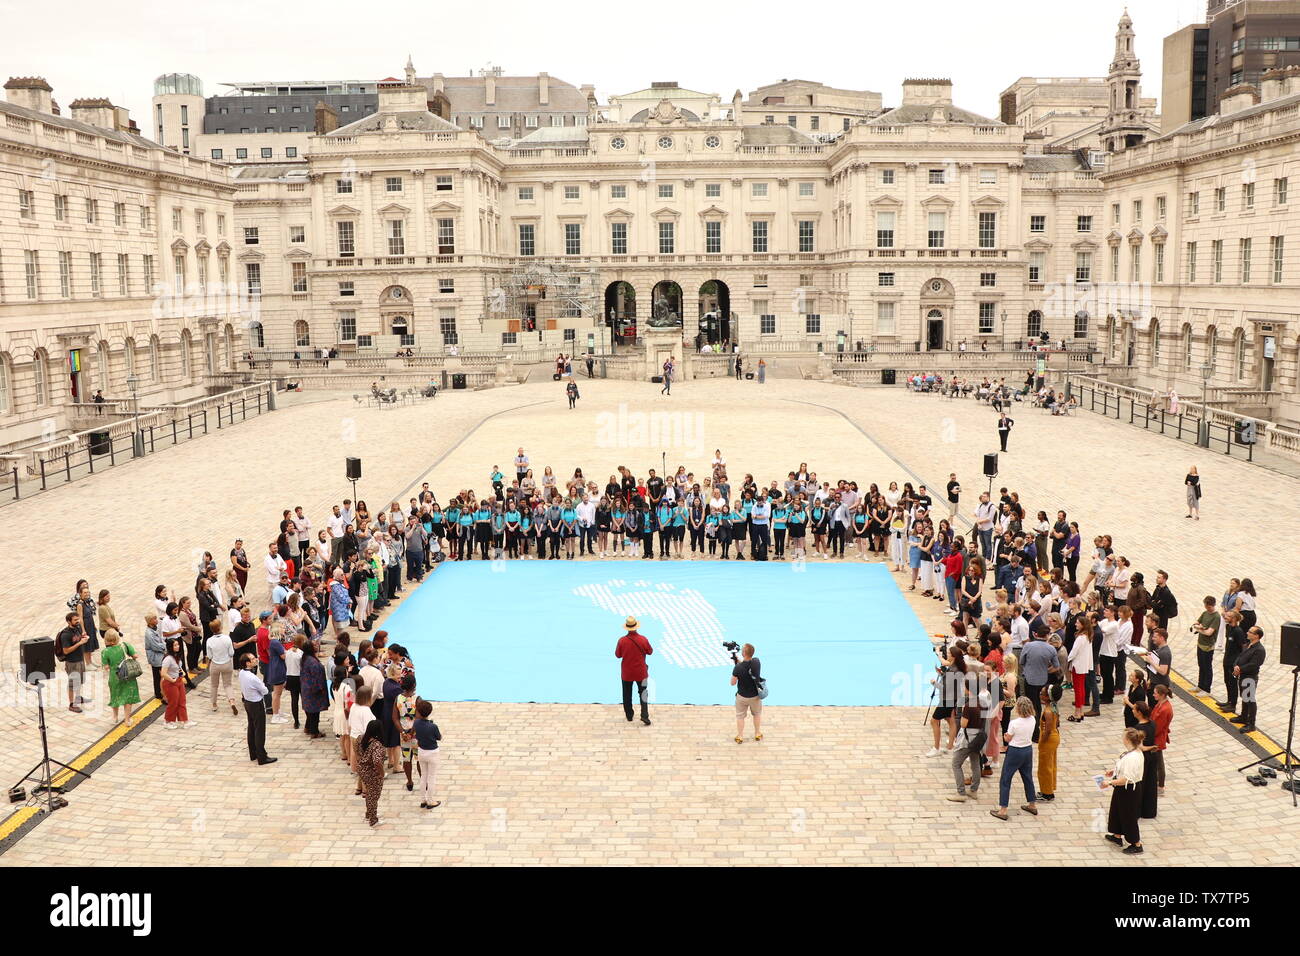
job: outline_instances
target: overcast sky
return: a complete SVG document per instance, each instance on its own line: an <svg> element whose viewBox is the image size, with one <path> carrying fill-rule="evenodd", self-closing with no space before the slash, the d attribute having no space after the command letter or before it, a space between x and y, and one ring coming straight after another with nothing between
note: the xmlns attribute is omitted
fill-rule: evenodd
<svg viewBox="0 0 1300 956"><path fill-rule="evenodd" d="M600 98L645 87L653 80L675 80L685 87L718 93L726 102L737 87L744 92L782 78L805 78L840 87L881 91L886 105L897 105L904 77L951 77L957 105L996 118L998 93L1020 76L1105 76L1123 2L1074 3L1063 0L825 0L819 3L662 0L646 5L569 0L546 4L509 0L459 4L397 1L374 6L339 0L315 0L310 4L271 4L241 0L195 5L142 0L119 4L93 0L63 0L51 6L0 0L0 67L8 75L44 75L63 106L79 97L105 96L129 109L146 134L153 78L165 72L190 72L203 79L205 95L216 93L224 81L380 78L399 74L409 51L420 74L462 75L491 64L517 76L543 71L574 84L593 83ZM1144 95L1159 96L1162 37L1204 16L1205 0L1132 0L1128 5L1144 70ZM43 42L52 15L60 22L56 42Z"/></svg>

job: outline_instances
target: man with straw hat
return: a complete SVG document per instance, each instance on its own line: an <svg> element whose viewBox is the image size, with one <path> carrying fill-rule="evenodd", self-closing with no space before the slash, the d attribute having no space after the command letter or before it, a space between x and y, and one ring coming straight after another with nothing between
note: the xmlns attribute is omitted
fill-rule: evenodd
<svg viewBox="0 0 1300 956"><path fill-rule="evenodd" d="M621 659L622 697L626 720L631 722L634 717L631 695L633 683L637 685L640 701L641 721L647 727L652 723L648 715L648 697L647 688L648 670L645 658L654 652L649 641L637 632L639 623L634 616L629 615L625 621L626 634L620 638L616 646L615 656Z"/></svg>

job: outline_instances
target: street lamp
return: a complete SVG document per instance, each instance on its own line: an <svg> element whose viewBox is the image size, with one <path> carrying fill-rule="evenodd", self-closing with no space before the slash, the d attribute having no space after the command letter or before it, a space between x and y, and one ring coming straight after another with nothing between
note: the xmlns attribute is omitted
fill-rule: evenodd
<svg viewBox="0 0 1300 956"><path fill-rule="evenodd" d="M137 393L139 378L131 373L126 380L132 397L133 413L132 449L133 457L138 458L145 457L143 436L139 426L139 415L140 411Z"/></svg>
<svg viewBox="0 0 1300 956"><path fill-rule="evenodd" d="M1002 351L1005 351L1005 336L1006 324L1008 316L1006 309L1004 308L1001 312L1001 347Z"/></svg>
<svg viewBox="0 0 1300 956"><path fill-rule="evenodd" d="M855 351L857 350L856 345L856 340L854 337L854 309L848 309L849 340L855 343Z"/></svg>
<svg viewBox="0 0 1300 956"><path fill-rule="evenodd" d="M1208 384L1214 373L1214 365L1207 362L1201 366L1201 372L1203 384L1202 393L1202 408L1200 425L1198 431L1198 446L1209 448L1209 422L1207 401L1208 397Z"/></svg>

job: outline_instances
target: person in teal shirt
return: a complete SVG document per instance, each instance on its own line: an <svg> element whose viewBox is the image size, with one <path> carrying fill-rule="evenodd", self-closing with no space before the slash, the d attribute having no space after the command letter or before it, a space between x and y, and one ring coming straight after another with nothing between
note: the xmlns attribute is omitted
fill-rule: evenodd
<svg viewBox="0 0 1300 956"><path fill-rule="evenodd" d="M449 551L450 560L458 560L460 552L460 527L459 523L460 509L458 499L453 499L451 505L445 510L445 520Z"/></svg>
<svg viewBox="0 0 1300 956"><path fill-rule="evenodd" d="M502 557L504 550L504 542L506 526L506 521L502 504L498 501L492 515L492 537L494 558Z"/></svg>
<svg viewBox="0 0 1300 956"><path fill-rule="evenodd" d="M492 534L491 520L492 512L488 506L488 501L485 499L480 501L479 507L473 512L474 528L473 540L479 548L481 559L488 560Z"/></svg>
<svg viewBox="0 0 1300 956"><path fill-rule="evenodd" d="M465 502L460 511L458 520L460 532L461 543L459 559L464 560L472 559L475 541L474 536L474 524L475 512L471 502Z"/></svg>
<svg viewBox="0 0 1300 956"><path fill-rule="evenodd" d="M659 558L670 558L670 547L673 536L672 526L673 522L673 509L671 505L665 502L661 502L656 511L659 533Z"/></svg>
<svg viewBox="0 0 1300 956"><path fill-rule="evenodd" d="M520 514L512 499L508 509L504 514L504 529L507 554L512 558L519 558L518 543L520 532Z"/></svg>
<svg viewBox="0 0 1300 956"><path fill-rule="evenodd" d="M737 501L731 513L732 525L731 537L736 549L736 560L744 560L743 552L747 537L748 510L745 506L745 501Z"/></svg>
<svg viewBox="0 0 1300 956"><path fill-rule="evenodd" d="M687 506L679 500L674 506L672 524L674 553L677 558L682 558L687 525Z"/></svg>
<svg viewBox="0 0 1300 956"><path fill-rule="evenodd" d="M776 559L782 559L784 555L786 532L786 520L789 513L789 507L779 503L772 506L772 517L774 537L774 551Z"/></svg>
<svg viewBox="0 0 1300 956"><path fill-rule="evenodd" d="M577 514L572 499L565 498L561 511L561 533L563 537L566 558L570 560L574 559L574 548L577 535Z"/></svg>
<svg viewBox="0 0 1300 956"><path fill-rule="evenodd" d="M802 501L797 501L788 514L786 519L792 555L796 560L805 556L805 540L808 514Z"/></svg>
<svg viewBox="0 0 1300 956"><path fill-rule="evenodd" d="M614 553L622 553L625 545L625 513L618 497L614 497L611 512L611 529L612 547Z"/></svg>

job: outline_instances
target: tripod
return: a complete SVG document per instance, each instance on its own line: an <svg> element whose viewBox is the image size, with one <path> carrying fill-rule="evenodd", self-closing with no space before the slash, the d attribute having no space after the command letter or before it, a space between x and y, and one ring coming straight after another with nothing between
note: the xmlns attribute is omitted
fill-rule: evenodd
<svg viewBox="0 0 1300 956"><path fill-rule="evenodd" d="M44 685L39 677L35 682L38 705L38 721L43 757L15 784L13 789L17 789L23 782L31 781L37 784L32 790L33 796L44 792L47 798L44 812L52 814L55 810L67 805L67 800L54 794L64 792L64 786L53 784L54 772L51 765L55 765L65 770L89 779L89 774L50 757L43 697Z"/></svg>
<svg viewBox="0 0 1300 956"><path fill-rule="evenodd" d="M1282 766L1272 769L1281 769L1287 777L1287 782L1282 785L1283 789L1289 790L1293 797L1293 807L1298 805L1297 796L1297 786L1295 775L1300 763L1292 752L1292 746L1296 720L1297 692L1300 687L1300 666L1293 668L1293 688L1289 716L1288 729L1285 748L1283 751L1271 754L1237 769L1238 772L1282 757Z"/></svg>

